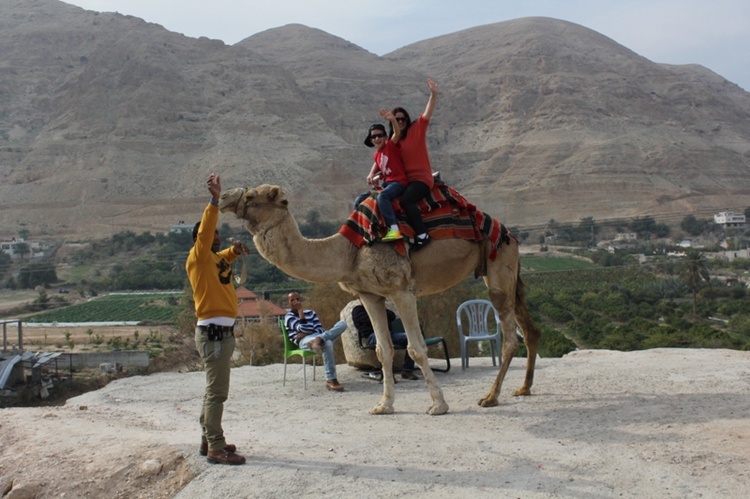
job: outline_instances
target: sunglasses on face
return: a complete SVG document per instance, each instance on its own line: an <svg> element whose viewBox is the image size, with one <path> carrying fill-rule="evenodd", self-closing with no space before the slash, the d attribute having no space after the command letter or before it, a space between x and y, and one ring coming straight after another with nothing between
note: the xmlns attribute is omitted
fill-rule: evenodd
<svg viewBox="0 0 750 499"><path fill-rule="evenodd" d="M383 133L379 133L375 134L371 134L370 136L371 141L372 140L384 137L387 136Z"/></svg>
<svg viewBox="0 0 750 499"><path fill-rule="evenodd" d="M401 122L406 122L407 120L407 118L405 117L395 117L396 121Z"/></svg>

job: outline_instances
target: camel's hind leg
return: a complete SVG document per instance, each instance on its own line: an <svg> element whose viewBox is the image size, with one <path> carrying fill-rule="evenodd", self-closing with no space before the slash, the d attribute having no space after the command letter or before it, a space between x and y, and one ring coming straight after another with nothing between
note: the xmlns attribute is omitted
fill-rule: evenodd
<svg viewBox="0 0 750 499"><path fill-rule="evenodd" d="M394 411L394 402L395 398L393 370L392 369L394 352L392 340L390 335L385 305L385 299L379 296L367 294L360 294L360 298L371 320L377 341L376 346L376 353L382 367L383 375L383 394L379 402L369 410L370 414L392 414Z"/></svg>
<svg viewBox="0 0 750 499"><path fill-rule="evenodd" d="M478 401L479 405L485 407L496 406L504 379L511 362L517 351L518 345L518 339L516 333L516 324L522 331L527 349L527 364L524 385L513 394L516 395L529 395L533 380L536 359L541 333L531 319L525 304L524 286L520 276L520 265L517 248L504 247L495 262L490 262L488 275L485 279L489 292L490 298L501 317L503 335L502 362L499 371L493 384L488 393Z"/></svg>
<svg viewBox="0 0 750 499"><path fill-rule="evenodd" d="M496 378L488 393L477 402L481 407L490 407L498 405L498 398L503 381L518 347L518 339L515 332L516 323L514 319L512 311L499 309L502 326L502 361ZM497 308L496 300L492 299L493 305Z"/></svg>
<svg viewBox="0 0 750 499"><path fill-rule="evenodd" d="M418 320L416 297L412 292L402 291L394 293L390 297L395 305L404 325L408 339L408 353L420 368L427 383L433 403L426 413L432 415L441 415L448 412L448 405L445 401L443 393L432 370L429 365L426 346Z"/></svg>
<svg viewBox="0 0 750 499"><path fill-rule="evenodd" d="M527 395L531 395L531 387L533 382L535 367L535 363L538 353L541 336L541 332L531 318L527 309L525 299L525 288L519 274L518 276L516 286L515 315L518 324L523 334L527 352L526 372L523 386L514 392L514 396Z"/></svg>

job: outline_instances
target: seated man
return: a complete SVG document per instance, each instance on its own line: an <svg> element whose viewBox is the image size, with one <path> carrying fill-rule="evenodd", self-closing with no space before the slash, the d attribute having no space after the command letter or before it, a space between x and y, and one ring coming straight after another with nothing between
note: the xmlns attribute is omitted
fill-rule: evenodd
<svg viewBox="0 0 750 499"><path fill-rule="evenodd" d="M352 319L358 333L361 337L366 339L368 345L376 345L377 339L370 319L363 305L359 304L352 309ZM393 332L391 324L396 317L395 313L387 309L387 316L391 338L394 345L406 348L408 343L408 339L405 332ZM415 365L414 360L409 356L408 349L405 353L401 374L401 378L405 380L416 380L420 379L413 373Z"/></svg>
<svg viewBox="0 0 750 499"><path fill-rule="evenodd" d="M333 342L340 337L347 327L346 321L338 321L328 332L324 329L317 314L312 310L306 310L302 308L302 298L296 291L288 294L290 310L285 317L285 326L291 341L303 349L315 351L323 356L327 382L326 389L333 391L344 391L344 387L338 382L336 375L336 368Z"/></svg>

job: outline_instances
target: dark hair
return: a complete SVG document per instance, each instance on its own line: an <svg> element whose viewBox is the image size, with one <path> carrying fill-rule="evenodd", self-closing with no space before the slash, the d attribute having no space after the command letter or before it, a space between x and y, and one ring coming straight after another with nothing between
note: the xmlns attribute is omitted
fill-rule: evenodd
<svg viewBox="0 0 750 499"><path fill-rule="evenodd" d="M370 135L374 130L381 130L385 135L386 131L384 125L380 124L374 124L369 127L366 138L365 137L364 144L369 147L373 147L373 143L371 138ZM391 133L392 135L392 130Z"/></svg>
<svg viewBox="0 0 750 499"><path fill-rule="evenodd" d="M201 222L197 222L194 227L193 230L192 234L193 236L193 240L196 240L198 236L198 233Z"/></svg>
<svg viewBox="0 0 750 499"><path fill-rule="evenodd" d="M397 107L392 110L392 114L395 116L397 113L401 113L405 116L406 120L406 124L401 128L400 139L404 139L410 126L412 121L408 112L404 108L400 107ZM389 124L389 136L393 136L393 128L392 124ZM401 124L398 125L401 126Z"/></svg>

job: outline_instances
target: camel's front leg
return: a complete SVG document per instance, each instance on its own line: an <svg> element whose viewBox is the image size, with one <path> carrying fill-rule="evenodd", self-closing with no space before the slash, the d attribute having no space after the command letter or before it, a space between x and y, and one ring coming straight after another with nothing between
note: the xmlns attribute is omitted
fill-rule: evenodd
<svg viewBox="0 0 750 499"><path fill-rule="evenodd" d="M430 367L427 354L427 348L423 337L421 331L415 338L407 332L408 339L408 353L420 368L427 382L431 397L433 402L427 413L431 415L441 415L447 413L449 408L444 398L442 390L438 384L434 373Z"/></svg>
<svg viewBox="0 0 750 499"><path fill-rule="evenodd" d="M391 339L389 334L384 338L380 338L376 330L377 343L376 346L376 353L382 367L383 377L383 394L380 401L369 410L370 414L392 414L394 411L394 406L395 394L394 396L395 383L392 366L393 362L394 351Z"/></svg>
<svg viewBox="0 0 750 499"><path fill-rule="evenodd" d="M426 412L431 415L441 415L447 413L449 408L442 391L428 362L427 349L418 320L416 298L413 293L404 291L393 295L391 297L399 313L405 328L408 339L408 352L415 362L420 368L427 383L433 403Z"/></svg>
<svg viewBox="0 0 750 499"><path fill-rule="evenodd" d="M380 401L369 410L370 414L392 414L394 411L394 398L395 400L393 369L392 370L394 352L393 345L389 330L384 298L373 295L360 294L360 298L371 320L376 337L376 353L381 365L383 373L383 394Z"/></svg>

